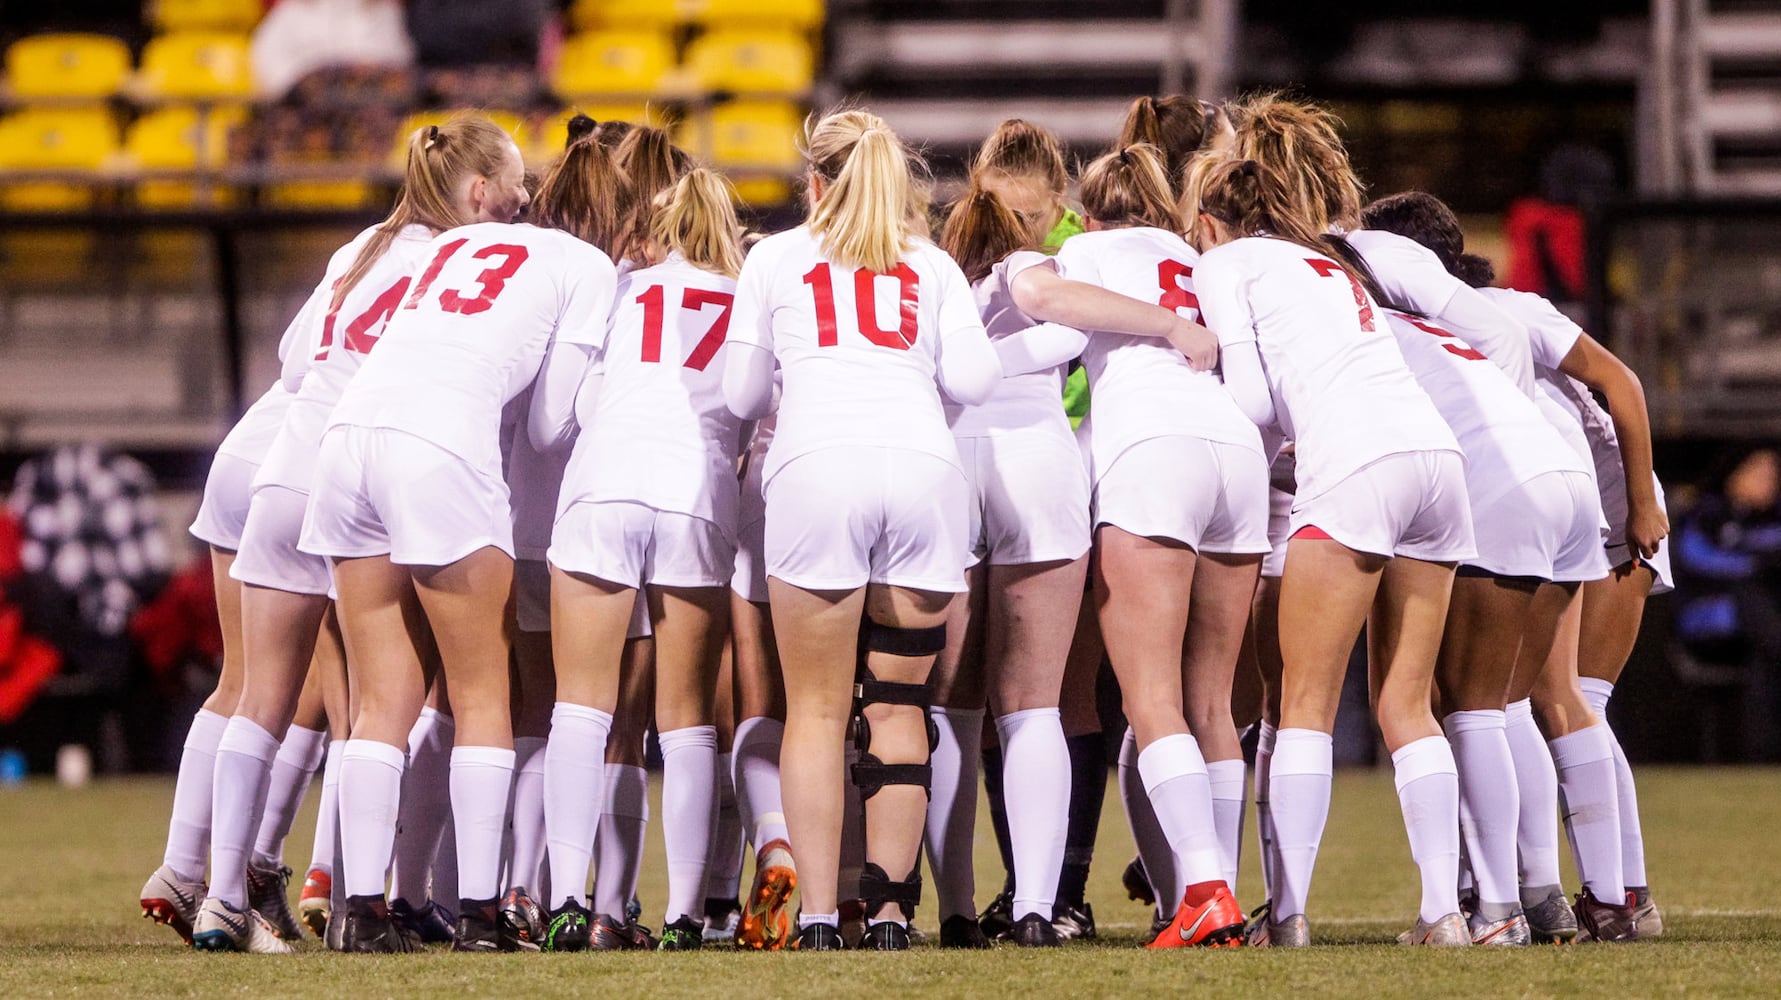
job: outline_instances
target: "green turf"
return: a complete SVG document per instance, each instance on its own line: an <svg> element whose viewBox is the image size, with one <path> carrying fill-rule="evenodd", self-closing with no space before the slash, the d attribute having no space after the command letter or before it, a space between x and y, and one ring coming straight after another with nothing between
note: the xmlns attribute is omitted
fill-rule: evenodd
<svg viewBox="0 0 1781 1000"><path fill-rule="evenodd" d="M1315 937L1331 946L1302 951L1143 952L1135 948L1147 913L1119 890L1118 875L1131 850L1116 797L1110 796L1090 895L1102 928L1102 941L1049 952L948 953L926 948L904 955L738 955L726 951L675 955L337 956L306 943L300 956L283 959L191 953L169 930L139 919L134 893L158 862L172 785L164 780L104 782L73 792L38 782L0 793L0 995L417 996L433 1000L492 995L676 996L969 997L1173 996L1184 991L1236 1000L1255 995L1467 997L1532 996L1781 995L1781 912L1772 895L1781 873L1775 830L1781 827L1781 771L1651 769L1641 773L1646 833L1656 891L1666 913L1667 939L1638 945L1449 952L1403 949L1388 943L1414 913L1416 888L1388 772L1339 775L1312 903ZM655 921L664 891L659 831L653 829L641 892ZM986 899L998 872L985 821L979 836L980 901ZM307 859L312 803L287 849L297 868ZM1238 896L1253 904L1257 885L1251 860Z"/></svg>

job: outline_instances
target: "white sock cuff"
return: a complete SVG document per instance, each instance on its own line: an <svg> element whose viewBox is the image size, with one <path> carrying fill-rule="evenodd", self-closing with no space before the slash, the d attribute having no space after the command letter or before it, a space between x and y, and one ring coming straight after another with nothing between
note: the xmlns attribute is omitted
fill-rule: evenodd
<svg viewBox="0 0 1781 1000"><path fill-rule="evenodd" d="M707 748L715 752L717 744L717 733L715 725L700 725L665 731L661 731L657 733L659 747L664 756L686 750Z"/></svg>
<svg viewBox="0 0 1781 1000"><path fill-rule="evenodd" d="M612 714L592 707L559 701L554 703L551 718L553 727L560 722L586 722L598 725L610 732L613 719Z"/></svg>
<svg viewBox="0 0 1781 1000"><path fill-rule="evenodd" d="M351 739L345 742L341 759L343 763L348 761L359 760L384 764L399 773L403 771L406 763L406 755L404 750L379 741L367 739Z"/></svg>
<svg viewBox="0 0 1781 1000"><path fill-rule="evenodd" d="M1578 679L1584 699L1591 705L1592 710L1605 721L1605 710L1614 690L1614 684L1604 679L1586 677Z"/></svg>
<svg viewBox="0 0 1781 1000"><path fill-rule="evenodd" d="M1273 754L1269 766L1271 779L1294 775L1314 775L1327 776L1333 774L1333 741L1331 735L1314 730L1288 728L1278 730Z"/></svg>
<svg viewBox="0 0 1781 1000"><path fill-rule="evenodd" d="M1423 778L1438 775L1454 775L1457 779L1457 767L1450 745L1444 737L1430 736L1413 741L1400 748L1392 754L1396 788L1400 791L1413 782Z"/></svg>
<svg viewBox="0 0 1781 1000"><path fill-rule="evenodd" d="M1196 740L1190 734L1182 733L1164 737L1153 742L1139 753L1137 764L1147 795L1154 794L1155 789L1166 782L1184 776L1206 774L1206 765Z"/></svg>
<svg viewBox="0 0 1781 1000"><path fill-rule="evenodd" d="M194 715L184 746L208 753L215 751L229 723L229 717L209 710L200 708Z"/></svg>
<svg viewBox="0 0 1781 1000"><path fill-rule="evenodd" d="M1458 734L1496 730L1501 731L1506 730L1507 721L1505 712L1498 710L1462 710L1450 713L1442 721L1443 730L1451 737Z"/></svg>
<svg viewBox="0 0 1781 1000"><path fill-rule="evenodd" d="M758 742L778 745L783 742L784 726L783 721L764 716L747 718L737 725L733 741L733 754L740 754L744 745Z"/></svg>
<svg viewBox="0 0 1781 1000"><path fill-rule="evenodd" d="M1048 718L1055 721L1061 731L1061 708L1035 708L1008 713L996 717L995 724L998 740L1005 745L1012 733L1026 725L1044 720Z"/></svg>
<svg viewBox="0 0 1781 1000"><path fill-rule="evenodd" d="M245 716L236 716L231 718L217 745L217 753L230 752L247 756L263 762L272 762L279 752L280 742L262 727Z"/></svg>
<svg viewBox="0 0 1781 1000"><path fill-rule="evenodd" d="M1607 724L1599 723L1561 737L1548 741L1555 766L1561 770L1613 758L1614 741Z"/></svg>
<svg viewBox="0 0 1781 1000"><path fill-rule="evenodd" d="M501 769L511 772L514 768L516 760L515 750L508 748L481 746L457 746L452 749L450 763L453 768L466 767L488 767Z"/></svg>
<svg viewBox="0 0 1781 1000"><path fill-rule="evenodd" d="M648 797L647 774L643 767L609 764L605 768L607 779L602 812L614 815L644 820L648 819Z"/></svg>
<svg viewBox="0 0 1781 1000"><path fill-rule="evenodd" d="M1513 724L1531 722L1533 718L1533 710L1530 698L1509 703L1506 707L1505 712L1506 723Z"/></svg>
<svg viewBox="0 0 1781 1000"><path fill-rule="evenodd" d="M303 770L312 771L320 766L325 749L327 736L326 732L294 725L289 726L284 740L281 744L277 757L281 761Z"/></svg>
<svg viewBox="0 0 1781 1000"><path fill-rule="evenodd" d="M541 737L515 737L514 747L516 770L522 772L536 772L540 773L544 770L546 757L544 752L548 744L548 739Z"/></svg>
<svg viewBox="0 0 1781 1000"><path fill-rule="evenodd" d="M1277 727L1264 719L1259 723L1257 748L1260 753L1273 753L1277 745Z"/></svg>
<svg viewBox="0 0 1781 1000"><path fill-rule="evenodd" d="M332 775L335 781L339 780L337 771L340 761L343 759L348 741L344 740L330 740L326 746L324 775Z"/></svg>
<svg viewBox="0 0 1781 1000"><path fill-rule="evenodd" d="M1247 769L1242 758L1205 762L1213 798L1223 800L1242 800L1246 797Z"/></svg>
<svg viewBox="0 0 1781 1000"><path fill-rule="evenodd" d="M1137 766L1138 754L1135 731L1128 726L1122 737L1118 757L1118 765L1129 768Z"/></svg>

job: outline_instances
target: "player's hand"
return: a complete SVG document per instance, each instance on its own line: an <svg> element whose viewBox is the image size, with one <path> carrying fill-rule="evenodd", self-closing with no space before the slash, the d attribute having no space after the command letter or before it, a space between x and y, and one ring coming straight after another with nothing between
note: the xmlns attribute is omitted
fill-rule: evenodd
<svg viewBox="0 0 1781 1000"><path fill-rule="evenodd" d="M1217 367L1219 356L1219 342L1215 334L1200 324L1181 318L1171 331L1168 338L1171 344L1185 356L1191 366L1197 371L1209 371Z"/></svg>
<svg viewBox="0 0 1781 1000"><path fill-rule="evenodd" d="M1649 559L1655 556L1660 543L1670 533L1670 525L1666 514L1654 499L1645 502L1629 499L1629 514L1626 528L1628 543L1636 554L1642 559Z"/></svg>

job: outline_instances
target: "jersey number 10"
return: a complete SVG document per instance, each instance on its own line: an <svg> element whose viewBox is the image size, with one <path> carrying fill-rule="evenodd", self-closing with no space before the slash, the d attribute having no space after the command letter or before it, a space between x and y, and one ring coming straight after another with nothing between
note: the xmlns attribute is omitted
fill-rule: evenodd
<svg viewBox="0 0 1781 1000"><path fill-rule="evenodd" d="M907 263L899 263L896 268L882 273L860 268L853 272L856 318L860 334L875 345L896 350L908 350L915 344L918 334L918 313L919 277ZM819 263L803 276L803 282L811 286L818 322L818 347L832 347L837 345L839 337L835 299L833 266L827 263ZM880 277L895 278L898 283L899 323L897 329L886 331L878 325L876 304Z"/></svg>

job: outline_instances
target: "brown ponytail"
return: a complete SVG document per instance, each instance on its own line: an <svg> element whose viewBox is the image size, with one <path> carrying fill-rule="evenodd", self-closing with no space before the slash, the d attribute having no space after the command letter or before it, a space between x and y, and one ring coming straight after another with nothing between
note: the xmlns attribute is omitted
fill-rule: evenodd
<svg viewBox="0 0 1781 1000"><path fill-rule="evenodd" d="M1183 95L1173 95L1160 98L1146 96L1135 99L1129 109L1117 142L1118 148L1143 143L1156 147L1163 154L1165 174L1172 192L1179 195L1183 182L1183 174L1190 160L1218 134L1222 112L1216 105Z"/></svg>
<svg viewBox="0 0 1781 1000"><path fill-rule="evenodd" d="M1109 226L1148 226L1178 233L1183 230L1174 195L1166 176L1163 153L1151 144L1142 143L1118 149L1095 160L1082 172L1080 194L1085 213L1096 222Z"/></svg>
<svg viewBox="0 0 1781 1000"><path fill-rule="evenodd" d="M1054 193L1062 194L1068 186L1068 176L1060 141L1050 130L1021 119L1008 119L1001 123L980 148L970 171L973 178L992 172L1013 176L1034 176L1042 178Z"/></svg>
<svg viewBox="0 0 1781 1000"><path fill-rule="evenodd" d="M651 237L657 246L678 253L696 267L733 278L739 274L743 257L740 241L740 228L734 208L734 191L722 176L704 168L695 168L685 174L672 188L659 194L654 200Z"/></svg>
<svg viewBox="0 0 1781 1000"><path fill-rule="evenodd" d="M1364 189L1353 169L1338 132L1340 120L1327 109L1313 104L1290 100L1278 94L1261 94L1245 102L1234 117L1237 139L1235 152L1240 158L1256 160L1278 174L1290 197L1288 210L1310 228L1323 233L1333 227L1358 228Z"/></svg>
<svg viewBox="0 0 1781 1000"><path fill-rule="evenodd" d="M334 289L330 309L336 308L386 251L403 228L417 223L436 233L470 223L455 204L458 190L467 179L478 176L492 178L499 172L513 140L505 130L483 116L461 113L440 124L421 126L409 135L403 185L394 208L362 248Z"/></svg>
<svg viewBox="0 0 1781 1000"><path fill-rule="evenodd" d="M531 207L531 220L540 227L559 229L605 250L615 261L629 254L634 198L629 182L614 164L611 152L598 142L594 120L579 114L569 122L569 137L565 152L554 161L542 179Z"/></svg>
<svg viewBox="0 0 1781 1000"><path fill-rule="evenodd" d="M975 283L987 276L996 264L1013 252L1030 244L1031 236L1026 225L996 194L974 184L954 205L944 225L939 244L958 264L970 282Z"/></svg>

